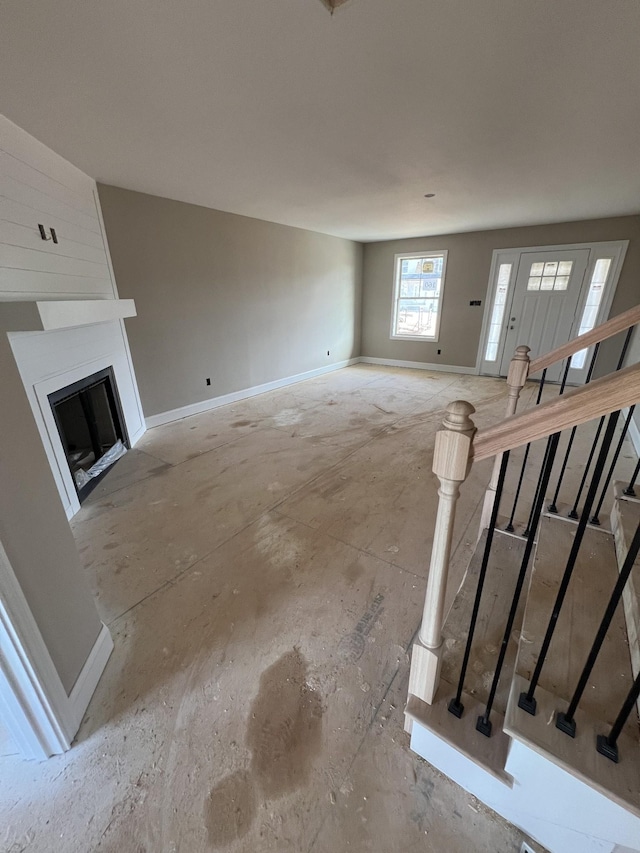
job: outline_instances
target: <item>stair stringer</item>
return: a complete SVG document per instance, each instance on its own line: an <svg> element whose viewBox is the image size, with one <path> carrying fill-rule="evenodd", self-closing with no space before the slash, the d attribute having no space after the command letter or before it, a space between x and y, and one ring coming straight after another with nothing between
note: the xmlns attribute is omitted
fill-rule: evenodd
<svg viewBox="0 0 640 853"><path fill-rule="evenodd" d="M414 719L411 738L411 749L466 790L552 853L618 853L621 847L630 853L640 852L640 820L540 754L525 744L512 738L504 771L513 777L513 786L505 784Z"/></svg>

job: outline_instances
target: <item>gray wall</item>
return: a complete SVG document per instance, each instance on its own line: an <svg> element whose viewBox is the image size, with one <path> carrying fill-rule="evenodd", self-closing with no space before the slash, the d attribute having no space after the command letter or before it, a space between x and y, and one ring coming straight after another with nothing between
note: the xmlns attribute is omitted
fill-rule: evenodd
<svg viewBox="0 0 640 853"><path fill-rule="evenodd" d="M2 396L0 411L0 484L0 539L64 687L69 693L99 634L101 624L80 563L76 547L7 336L3 332L0 336L0 392Z"/></svg>
<svg viewBox="0 0 640 853"><path fill-rule="evenodd" d="M640 302L640 216L576 222L390 241L366 244L364 256L362 356L471 367L475 367L493 249L629 239L629 247L611 311L611 317ZM396 253L420 251L425 250L449 249L439 342L392 341L390 335L394 257ZM600 362L610 366L612 358L612 347L603 350ZM469 300L482 299L482 307L470 307Z"/></svg>
<svg viewBox="0 0 640 853"><path fill-rule="evenodd" d="M99 194L120 297L136 299L138 317L126 324L144 412L148 416L356 357L360 352L360 326L362 245L350 241L99 184ZM211 377L211 387L206 386L205 377Z"/></svg>

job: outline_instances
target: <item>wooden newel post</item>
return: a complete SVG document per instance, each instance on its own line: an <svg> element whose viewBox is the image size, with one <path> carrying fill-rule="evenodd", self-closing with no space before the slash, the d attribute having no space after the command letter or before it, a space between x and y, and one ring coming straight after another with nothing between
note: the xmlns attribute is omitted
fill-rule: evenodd
<svg viewBox="0 0 640 853"><path fill-rule="evenodd" d="M443 428L436 434L433 465L433 471L440 480L439 499L423 615L418 641L413 646L409 686L409 693L430 704L434 698L438 684L441 664L442 640L442 629L444 618L444 605L456 507L460 486L469 473L472 460L472 443L475 427L470 415L476 410L469 402L455 401L448 406Z"/></svg>
<svg viewBox="0 0 640 853"><path fill-rule="evenodd" d="M530 359L529 354L530 350L529 346L522 345L517 347L510 363L507 379L508 395L505 417L508 417L516 413L518 403L521 391L525 384L529 375ZM491 479L485 495L478 538L482 535L483 530L488 528L493 508L502 459L502 454L498 454L495 459Z"/></svg>

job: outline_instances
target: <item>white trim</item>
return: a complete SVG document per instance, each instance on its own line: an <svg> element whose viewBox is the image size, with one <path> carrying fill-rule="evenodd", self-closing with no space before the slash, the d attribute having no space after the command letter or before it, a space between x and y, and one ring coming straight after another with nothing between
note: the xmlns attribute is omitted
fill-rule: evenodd
<svg viewBox="0 0 640 853"><path fill-rule="evenodd" d="M3 547L0 542L0 708L4 723L26 758L43 759L67 750L75 733L69 719L67 695Z"/></svg>
<svg viewBox="0 0 640 853"><path fill-rule="evenodd" d="M629 425L628 434L635 451L640 458L640 428L632 416ZM626 408L621 411L625 419L628 415L629 409Z"/></svg>
<svg viewBox="0 0 640 853"><path fill-rule="evenodd" d="M141 425L137 431L129 434L129 440L131 448L135 446L146 431L146 427L143 419Z"/></svg>
<svg viewBox="0 0 640 853"><path fill-rule="evenodd" d="M146 430L145 419L139 392L138 385L127 335L124 320L120 319L119 325L126 357L127 366L131 381L135 405L139 415L140 427L133 437L130 433L129 437L132 448L142 436Z"/></svg>
<svg viewBox="0 0 640 853"><path fill-rule="evenodd" d="M4 549L0 542L0 712L3 722L25 758L41 760L68 750L77 731L113 648L113 642L108 628L103 624L89 655L69 695L66 692Z"/></svg>
<svg viewBox="0 0 640 853"><path fill-rule="evenodd" d="M447 263L448 259L448 249L398 253L394 255L394 264L391 321L390 339L394 340L438 342L442 314ZM422 335L404 335L396 333L396 327L401 270L399 261L415 258L442 258L443 262L442 274L440 280L440 291L437 298L438 306L436 317L436 327L434 336Z"/></svg>
<svg viewBox="0 0 640 853"><path fill-rule="evenodd" d="M106 625L102 622L102 628L82 669L69 695L70 712L76 731L79 727L85 712L114 647L111 635Z"/></svg>
<svg viewBox="0 0 640 853"><path fill-rule="evenodd" d="M147 429L155 427L193 415L202 413L225 405L243 400L266 392L284 387L361 362L360 356L334 363L334 364L248 388L210 399L147 417L146 422Z"/></svg>
<svg viewBox="0 0 640 853"><path fill-rule="evenodd" d="M476 367L439 364L412 361L383 358L378 358L366 356L361 356L358 360L362 363L416 369L428 370L437 372L454 373L477 375L478 371Z"/></svg>

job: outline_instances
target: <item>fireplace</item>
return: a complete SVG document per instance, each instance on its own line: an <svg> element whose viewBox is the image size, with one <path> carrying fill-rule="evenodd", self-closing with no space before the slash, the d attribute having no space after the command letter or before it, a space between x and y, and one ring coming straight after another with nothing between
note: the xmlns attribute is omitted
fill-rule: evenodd
<svg viewBox="0 0 640 853"><path fill-rule="evenodd" d="M114 463L125 453L130 444L123 415L113 368L108 367L48 395L49 401L69 468L80 503L87 497Z"/></svg>

